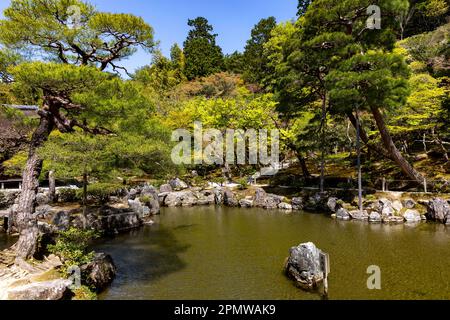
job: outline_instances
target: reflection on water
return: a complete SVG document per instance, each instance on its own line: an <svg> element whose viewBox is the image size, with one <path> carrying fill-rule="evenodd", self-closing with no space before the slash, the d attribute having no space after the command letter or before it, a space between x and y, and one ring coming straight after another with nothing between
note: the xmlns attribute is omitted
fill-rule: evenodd
<svg viewBox="0 0 450 320"><path fill-rule="evenodd" d="M295 213L291 214L254 209L199 207L164 209L155 226L149 227L102 242L94 249L112 254L120 272L111 288L102 295L102 299L320 299L319 295L300 291L282 274L282 267L290 247L303 242L312 241L320 248L331 255L331 272L329 280L329 298L335 299L450 299L450 231L443 225L434 224L402 225L369 224L355 221L346 222L333 220L325 215ZM369 276L366 272L370 265L378 265L381 269L382 290L368 290L366 284Z"/></svg>

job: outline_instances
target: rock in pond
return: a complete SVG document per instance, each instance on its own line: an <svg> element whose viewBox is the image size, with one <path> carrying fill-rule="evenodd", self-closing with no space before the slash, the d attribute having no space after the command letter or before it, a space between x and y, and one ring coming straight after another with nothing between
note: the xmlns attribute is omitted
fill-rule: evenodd
<svg viewBox="0 0 450 320"><path fill-rule="evenodd" d="M278 206L279 209L282 210L288 211L292 211L293 209L291 204L285 202L281 202Z"/></svg>
<svg viewBox="0 0 450 320"><path fill-rule="evenodd" d="M427 218L430 220L439 222L443 223L450 222L450 206L447 201L444 200L439 198L435 198L428 203Z"/></svg>
<svg viewBox="0 0 450 320"><path fill-rule="evenodd" d="M374 223L381 223L382 221L382 217L379 213L374 211L375 212L370 213L369 218L369 222Z"/></svg>
<svg viewBox="0 0 450 320"><path fill-rule="evenodd" d="M336 216L336 218L342 220L349 220L351 219L351 215L350 214L346 209L342 208L341 208L337 211Z"/></svg>
<svg viewBox="0 0 450 320"><path fill-rule="evenodd" d="M250 199L242 199L239 201L239 205L244 208L249 208L253 207L253 201Z"/></svg>
<svg viewBox="0 0 450 320"><path fill-rule="evenodd" d="M81 271L85 280L87 285L96 289L97 292L100 292L110 285L114 279L116 274L116 267L113 262L111 256L103 253L97 253L94 258L93 261L88 264L81 267Z"/></svg>
<svg viewBox="0 0 450 320"><path fill-rule="evenodd" d="M407 209L403 215L403 216L407 223L408 222L420 222L422 219L420 214L417 210Z"/></svg>
<svg viewBox="0 0 450 320"><path fill-rule="evenodd" d="M320 266L320 258L321 250L316 247L311 241L307 243L304 243L290 249L290 255L285 265L285 273L291 278L302 288L308 290L316 289L323 280L323 271Z"/></svg>
<svg viewBox="0 0 450 320"><path fill-rule="evenodd" d="M240 204L239 203L234 193L229 189L224 189L223 192L223 201L224 205L231 207L236 207Z"/></svg>
<svg viewBox="0 0 450 320"><path fill-rule="evenodd" d="M303 210L304 206L304 203L303 198L299 197L295 197L293 198L292 198L291 202L293 210Z"/></svg>

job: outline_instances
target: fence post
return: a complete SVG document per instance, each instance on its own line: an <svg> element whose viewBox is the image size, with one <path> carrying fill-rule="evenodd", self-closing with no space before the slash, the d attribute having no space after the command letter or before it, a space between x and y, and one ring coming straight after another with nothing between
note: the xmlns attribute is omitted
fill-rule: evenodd
<svg viewBox="0 0 450 320"><path fill-rule="evenodd" d="M427 193L427 181L425 177L423 181L424 187L424 192Z"/></svg>
<svg viewBox="0 0 450 320"><path fill-rule="evenodd" d="M1 189L4 189L5 187L3 181L1 184Z"/></svg>
<svg viewBox="0 0 450 320"><path fill-rule="evenodd" d="M386 180L384 176L382 179L382 191L385 192L386 190Z"/></svg>

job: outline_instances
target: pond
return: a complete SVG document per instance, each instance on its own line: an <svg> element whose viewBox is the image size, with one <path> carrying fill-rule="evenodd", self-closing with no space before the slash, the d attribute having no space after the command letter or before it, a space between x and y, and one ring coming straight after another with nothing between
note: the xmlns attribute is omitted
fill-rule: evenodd
<svg viewBox="0 0 450 320"><path fill-rule="evenodd" d="M321 299L320 295L301 291L281 272L290 247L305 242L312 241L321 249L330 254L331 272L329 279L329 299L450 299L450 230L443 225L424 223L417 225L377 225L354 221L336 221L325 215L302 213L287 214L280 211L269 211L254 209L197 207L193 208L164 208L155 225L141 229L109 239L104 239L95 245L95 250L111 254L118 268L118 275L110 288L99 297L103 299ZM368 290L367 285L367 268L374 264L381 268L381 290Z"/></svg>

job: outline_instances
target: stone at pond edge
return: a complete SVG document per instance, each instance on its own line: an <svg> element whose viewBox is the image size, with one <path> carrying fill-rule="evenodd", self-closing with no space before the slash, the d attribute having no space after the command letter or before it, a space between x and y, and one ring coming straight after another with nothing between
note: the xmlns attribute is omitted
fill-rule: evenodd
<svg viewBox="0 0 450 320"><path fill-rule="evenodd" d="M238 200L237 200L235 195L232 191L228 189L224 189L223 192L223 202L226 206L233 207L237 207L239 204Z"/></svg>
<svg viewBox="0 0 450 320"><path fill-rule="evenodd" d="M100 292L105 289L111 284L115 277L117 269L113 261L111 256L103 253L97 253L92 262L88 264L81 267L82 276L87 285L93 288L98 292Z"/></svg>
<svg viewBox="0 0 450 320"><path fill-rule="evenodd" d="M320 255L321 251L311 242L304 243L290 249L290 255L285 265L285 273L291 278L303 289L310 290L317 288L319 284L323 281L323 272L320 267Z"/></svg>
<svg viewBox="0 0 450 320"><path fill-rule="evenodd" d="M60 300L64 298L66 294L70 293L69 287L72 283L72 280L67 280L60 279L56 280L43 282L37 282L16 287L8 291L8 299L13 300Z"/></svg>
<svg viewBox="0 0 450 320"><path fill-rule="evenodd" d="M340 208L337 212L336 214L336 218L342 220L350 220L351 218L350 213L345 209L344 208Z"/></svg>
<svg viewBox="0 0 450 320"><path fill-rule="evenodd" d="M449 219L450 221L450 206L447 201L444 200L439 198L435 198L428 203L427 218L433 221L444 223L448 222Z"/></svg>
<svg viewBox="0 0 450 320"><path fill-rule="evenodd" d="M303 198L299 197L294 197L291 202L293 210L303 210L304 206L304 203Z"/></svg>

